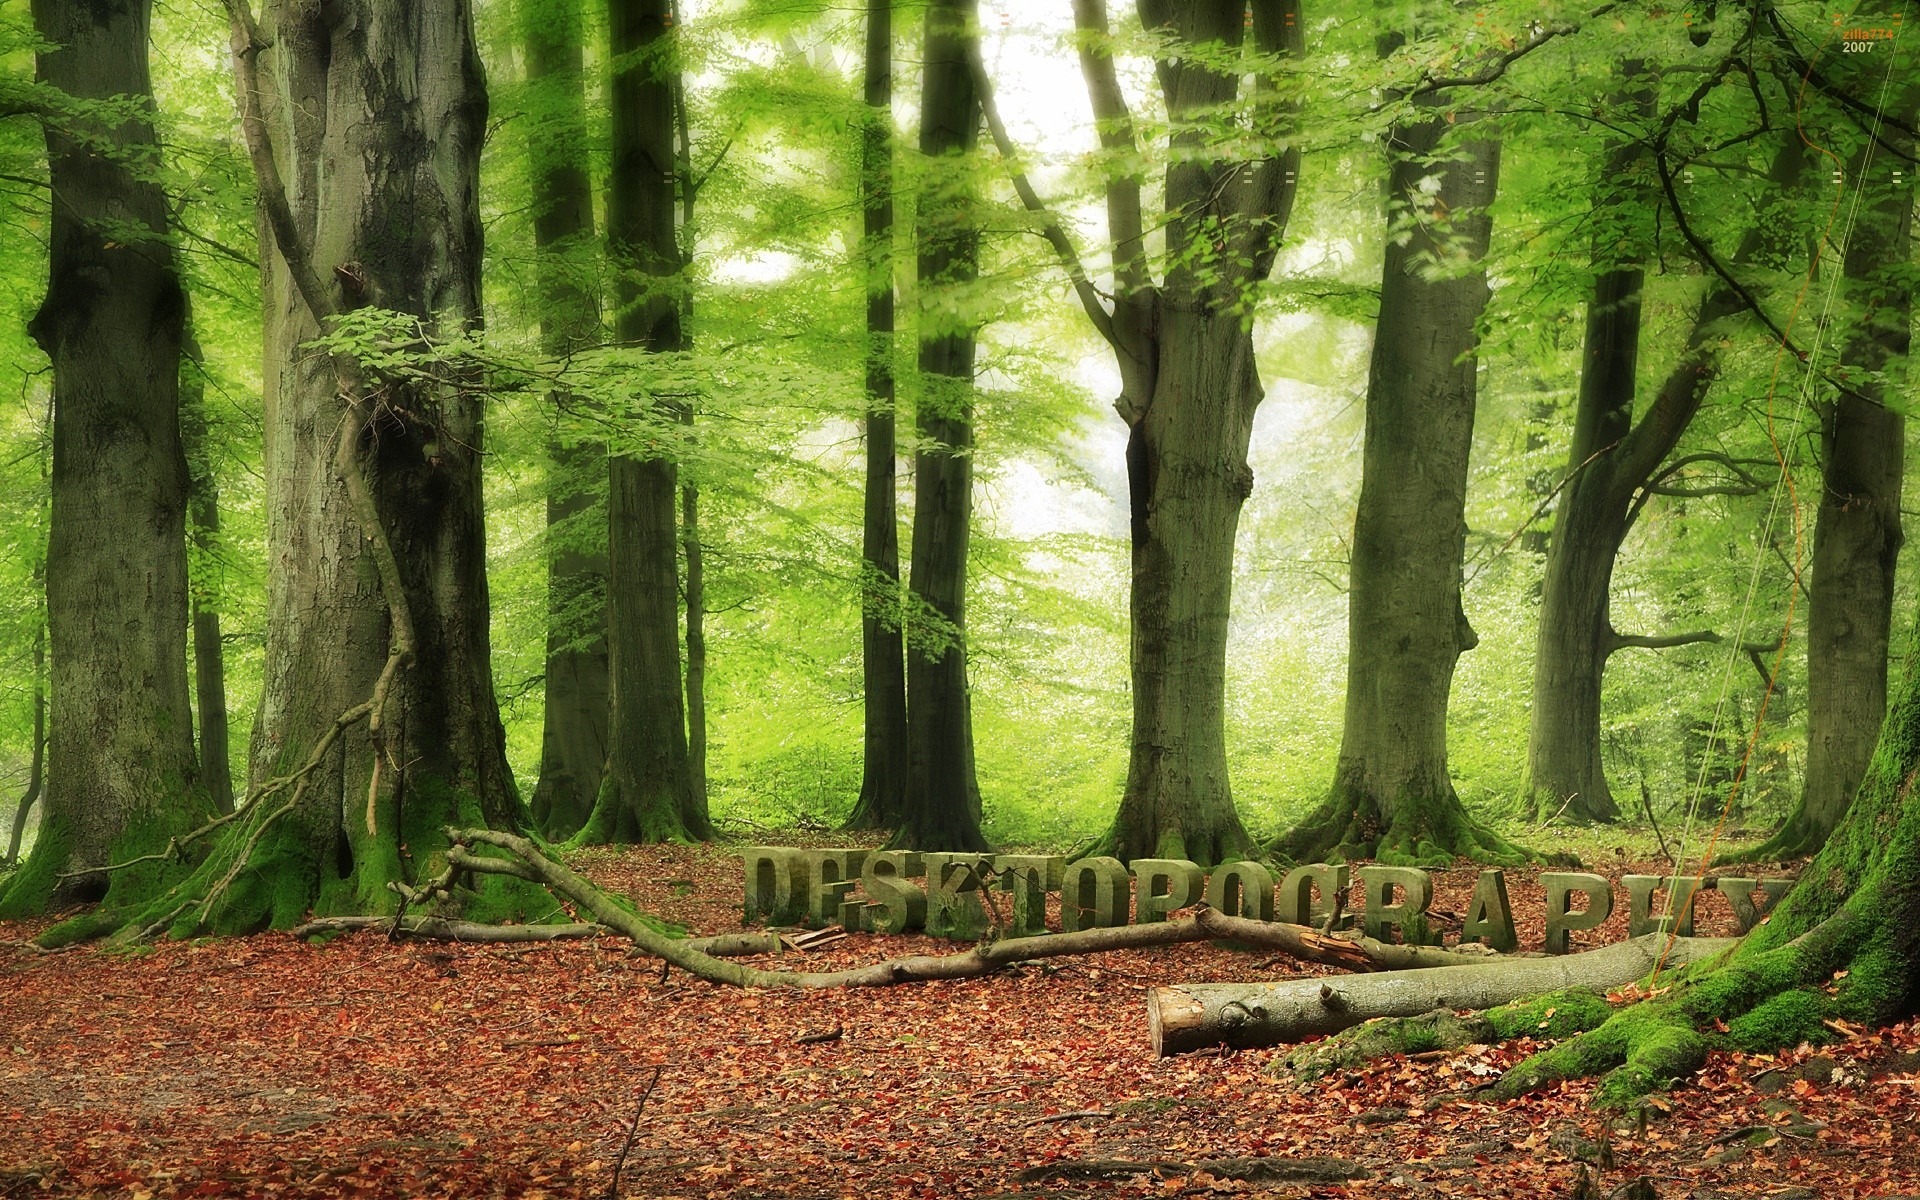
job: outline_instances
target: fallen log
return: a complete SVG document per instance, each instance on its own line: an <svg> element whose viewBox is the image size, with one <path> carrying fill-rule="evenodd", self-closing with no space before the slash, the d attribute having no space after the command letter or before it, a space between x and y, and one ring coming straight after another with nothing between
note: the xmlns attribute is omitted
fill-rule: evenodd
<svg viewBox="0 0 1920 1200"><path fill-rule="evenodd" d="M885 986L911 982L971 978L995 972L1015 963L1060 956L1169 945L1217 939L1253 943L1282 950L1301 958L1357 970L1452 967L1479 970L1501 959L1428 947L1390 945L1372 940L1333 938L1304 927L1229 917L1201 905L1194 916L1143 925L1126 925L984 942L967 951L946 955L915 955L837 971L815 972L773 970L724 961L690 942L661 934L619 901L518 835L495 829L450 829L449 865L456 870L509 875L539 883L616 933L631 940L637 949L702 979L739 986L818 988ZM482 847L503 852L505 857L476 853Z"/></svg>
<svg viewBox="0 0 1920 1200"><path fill-rule="evenodd" d="M291 937L300 938L326 933L377 930L423 939L479 944L505 944L587 939L615 934L614 930L604 924L578 923L499 925L423 916L402 917L396 926L394 918L382 916L341 916L314 918L287 931ZM744 957L781 952L784 948L778 933L733 933L684 940L681 944L716 958Z"/></svg>
<svg viewBox="0 0 1920 1200"><path fill-rule="evenodd" d="M1412 1017L1438 1009L1483 1010L1529 996L1580 986L1604 992L1650 974L1665 945L1666 935L1652 934L1574 955L1487 959L1475 967L1443 966L1340 978L1308 978L1280 982L1170 986L1150 989L1147 998L1149 1037L1155 1053L1163 1056L1211 1047L1254 1048L1291 1043L1330 1034L1378 1017ZM1676 966L1726 950L1736 939L1676 938L1664 962Z"/></svg>

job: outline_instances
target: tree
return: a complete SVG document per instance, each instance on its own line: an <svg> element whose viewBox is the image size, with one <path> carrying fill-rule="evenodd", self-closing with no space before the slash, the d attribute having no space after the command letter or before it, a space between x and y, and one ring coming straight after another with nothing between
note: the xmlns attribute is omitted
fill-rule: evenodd
<svg viewBox="0 0 1920 1200"><path fill-rule="evenodd" d="M864 120L861 127L860 194L863 223L860 263L866 290L865 411L863 422L865 465L862 529L862 585L863 759L861 793L846 826L851 829L894 828L905 815L908 780L908 722L903 637L901 632L896 463L897 391L894 370L895 301L893 235L892 0L868 0L864 50Z"/></svg>
<svg viewBox="0 0 1920 1200"><path fill-rule="evenodd" d="M1115 408L1130 430L1126 460L1130 494L1132 734L1127 782L1110 829L1094 853L1218 862L1248 856L1254 849L1232 801L1225 740L1225 672L1235 533L1252 481L1247 455L1254 412L1265 395L1254 358L1249 292L1270 275L1292 210L1301 151L1288 135L1282 62L1304 54L1301 12L1293 0L1260 0L1251 6L1214 0L1178 4L1141 0L1140 19L1162 41L1155 68L1170 125L1162 220L1166 250L1160 281L1153 280L1143 210L1139 141L1117 73L1105 0L1074 0L1080 59L1105 161L1105 203L1113 253L1112 308L1100 296L1059 221L1017 171L1014 184L1063 262L1085 314L1114 352L1123 384ZM1245 131L1223 138L1220 115L1238 103L1250 109ZM1011 142L990 107L988 119L1003 156L1013 159ZM1256 78L1249 96L1241 95L1242 66Z"/></svg>
<svg viewBox="0 0 1920 1200"><path fill-rule="evenodd" d="M61 940L121 924L126 938L293 925L308 913L391 913L405 889L438 865L447 823L470 816L500 827L525 820L508 765L491 673L481 497L482 403L467 361L455 352L414 365L384 349L454 347L476 330L480 316L478 166L487 102L466 0L364 0L347 21L294 0L275 0L260 28L238 0L230 5L237 90L268 243L262 274L267 296L266 445L269 550L276 567L269 579L265 679L251 747L249 794L232 817L195 832L212 843L192 874L132 911L112 908L50 938Z"/></svg>
<svg viewBox="0 0 1920 1200"><path fill-rule="evenodd" d="M28 783L18 802L10 827L6 853L0 857L0 866L13 866L20 861L20 851L30 814L41 796L44 787L46 738L45 621L38 621L35 628L32 653L33 686L32 705L32 739Z"/></svg>
<svg viewBox="0 0 1920 1200"><path fill-rule="evenodd" d="M1489 294L1485 266L1498 175L1499 144L1476 113L1447 91L1429 88L1414 96L1414 108L1389 133L1388 237L1368 381L1362 482L1351 549L1347 693L1342 743L1331 792L1317 809L1274 843L1281 855L1304 860L1374 857L1391 862L1445 863L1456 854L1505 859L1517 850L1469 817L1457 796L1447 768L1446 713L1457 656L1478 644L1461 603L1467 477L1476 405L1478 325Z"/></svg>
<svg viewBox="0 0 1920 1200"><path fill-rule="evenodd" d="M1817 852L1845 813L1872 761L1875 735L1886 709L1888 655L1897 557L1903 541L1900 506L1905 452L1903 415L1892 399L1907 363L1913 302L1911 251L1912 202L1896 183L1899 161L1867 140L1855 156L1850 176L1869 196L1845 245L1842 266L1850 315L1837 374L1837 393L1821 411L1822 482L1813 538L1807 637L1807 765L1801 801L1776 836L1740 857L1756 862ZM1919 94L1910 89L1891 123L1911 128Z"/></svg>
<svg viewBox="0 0 1920 1200"><path fill-rule="evenodd" d="M217 812L232 813L235 799L231 774L225 655L218 595L204 576L211 575L221 553L219 483L211 455L207 412L205 404L206 370L198 343L189 326L184 338L180 403L180 425L189 474L189 518L192 559L190 565L193 674L198 731L198 758L203 784Z"/></svg>
<svg viewBox="0 0 1920 1200"><path fill-rule="evenodd" d="M166 199L152 172L159 148L151 117L147 0L46 0L35 4L37 79L66 98L46 122L46 143L53 191L47 292L30 331L53 364L54 397L51 520L46 572L51 714L41 830L27 864L0 897L0 915L20 915L53 904L98 900L110 885L103 869L122 856L153 849L198 820L207 802L198 785L184 646L188 607L185 525L189 479L180 437L178 381L185 306L168 230Z"/></svg>
<svg viewBox="0 0 1920 1200"><path fill-rule="evenodd" d="M627 843L711 837L704 798L696 793L690 771L682 683L679 625L677 473L672 458L621 453L612 460L610 493L609 628L612 713L607 771L591 816L578 838L585 843ZM613 173L607 211L609 252L618 268L619 296L614 329L619 340L657 354L684 350L680 291L682 260L676 230L674 120L675 77L679 71L670 5L663 0L612 0L610 7Z"/></svg>
<svg viewBox="0 0 1920 1200"><path fill-rule="evenodd" d="M1712 632L1638 638L1617 633L1610 618L1611 580L1621 547L1647 502L1654 494L1695 495L1677 477L1696 464L1719 464L1737 473L1735 487L1752 491L1746 468L1718 450L1672 457L1720 374L1727 346L1726 325L1750 311L1751 292L1729 280L1716 277L1698 307L1684 349L1636 420L1637 362L1645 271L1643 251L1620 262L1603 253L1588 311L1585 357L1568 463L1549 546L1535 660L1527 772L1534 810L1542 819L1561 813L1574 822L1611 821L1618 817L1601 758L1601 692L1606 662L1617 650L1632 646L1668 646L1715 639ZM1778 269L1792 251L1790 207L1807 164L1799 140L1788 138L1775 154L1764 192L1731 259L1732 270ZM1633 186L1631 171L1659 167L1625 143L1609 153L1606 175Z"/></svg>
<svg viewBox="0 0 1920 1200"><path fill-rule="evenodd" d="M911 546L909 635L906 640L908 775L901 825L890 845L938 851L985 851L988 847L980 828L981 803L975 771L971 706L967 676L965 592L972 503L973 393L978 320L970 313L965 290L978 276L979 219L966 158L976 147L981 114L971 62L977 55L977 0L933 0L926 10L920 151L928 161L928 179L918 201L916 233L920 293L919 342L920 395L916 409L915 500Z"/></svg>
<svg viewBox="0 0 1920 1200"><path fill-rule="evenodd" d="M598 791L608 749L609 692L606 626L607 529L604 493L607 457L604 445L558 435L549 442L546 504L548 589L544 724L539 778L530 804L537 826L552 837L569 837L585 824ZM533 226L539 261L540 324L545 351L558 357L598 342L601 322L595 263L593 197L587 168L589 141L585 112L582 23L579 0L523 0L520 32L525 46L530 100L541 120L526 142L534 203ZM569 397L555 395L556 426L564 426Z"/></svg>

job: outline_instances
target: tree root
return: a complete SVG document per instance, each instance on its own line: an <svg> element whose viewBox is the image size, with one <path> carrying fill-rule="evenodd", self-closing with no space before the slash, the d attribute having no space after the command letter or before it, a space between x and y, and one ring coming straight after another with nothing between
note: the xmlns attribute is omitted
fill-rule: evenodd
<svg viewBox="0 0 1920 1200"><path fill-rule="evenodd" d="M1451 866L1457 857L1495 865L1517 866L1536 861L1564 861L1566 856L1543 855L1506 839L1467 813L1449 786L1445 795L1388 819L1371 796L1339 786L1307 817L1269 842L1265 850L1286 862L1332 862L1371 859L1383 864L1430 868Z"/></svg>
<svg viewBox="0 0 1920 1200"><path fill-rule="evenodd" d="M702 979L741 986L815 988L886 986L911 982L979 977L1019 962L1059 956L1221 939L1259 944L1309 960L1360 970L1490 963L1499 959L1420 946L1393 946L1366 939L1355 942L1325 936L1302 927L1225 916L1203 906L1191 917L1145 925L1120 926L986 942L964 952L941 956L911 956L839 971L805 972L769 970L725 962L690 941L664 935L615 898L544 853L533 841L510 833L483 829L450 829L449 870L502 874L535 881L634 943L639 950ZM477 846L502 851L511 857L478 854Z"/></svg>

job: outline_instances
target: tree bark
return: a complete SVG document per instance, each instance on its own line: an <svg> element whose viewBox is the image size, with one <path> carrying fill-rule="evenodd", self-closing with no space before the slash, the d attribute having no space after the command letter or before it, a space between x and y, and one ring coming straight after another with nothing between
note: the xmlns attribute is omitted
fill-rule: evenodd
<svg viewBox="0 0 1920 1200"><path fill-rule="evenodd" d="M860 200L864 219L860 259L866 296L865 386L867 406L863 421L865 444L862 555L863 776L860 795L846 827L850 829L896 828L905 816L909 758L904 639L902 635L897 502L897 392L894 368L895 321L891 0L868 0L864 68L864 121L861 129Z"/></svg>
<svg viewBox="0 0 1920 1200"><path fill-rule="evenodd" d="M210 434L205 404L205 366L189 322L183 343L181 398L181 428L189 475L190 591L193 667L198 734L198 758L202 781L217 813L232 813L235 801L230 762L229 717L226 700L225 663L218 595L200 575L214 572L220 555L220 492L208 442Z"/></svg>
<svg viewBox="0 0 1920 1200"><path fill-rule="evenodd" d="M309 346L343 313L374 306L412 319L408 330L432 342L467 335L480 321L478 169L487 105L468 0L361 0L320 9L301 0L275 0L257 34L244 6L231 7L244 126L261 188L266 325L265 416L269 586L263 690L250 751L250 799L189 878L125 917L125 938L293 926L307 915L386 913L446 844L440 829L459 814L506 826L524 819L507 759L491 674L480 474L483 452L480 391L453 366L437 377L375 375Z"/></svg>
<svg viewBox="0 0 1920 1200"><path fill-rule="evenodd" d="M184 301L168 233L165 196L147 169L159 149L148 106L148 0L34 0L35 30L47 46L36 55L37 80L81 101L133 96L142 110L116 126L74 131L49 122L46 135L52 191L48 291L29 331L53 363L54 399L51 517L46 573L51 719L42 827L29 861L0 898L0 915L17 915L105 895L109 881L100 870L131 847L148 848L200 818L207 804L198 784L183 637L189 620L185 528L189 481L179 432L178 387Z"/></svg>
<svg viewBox="0 0 1920 1200"><path fill-rule="evenodd" d="M1390 135L1389 235L1369 379L1362 480L1351 555L1347 696L1341 749L1331 794L1316 812L1276 843L1281 853L1303 861L1376 857L1383 861L1432 865L1451 861L1456 854L1500 860L1514 856L1515 849L1471 820L1454 791L1447 768L1446 713L1457 656L1478 643L1461 603L1467 478L1476 401L1477 327L1489 294L1484 265L1498 174L1499 144L1469 132L1475 116L1451 113L1397 126ZM1433 161L1456 127L1465 130L1458 148Z"/></svg>
<svg viewBox="0 0 1920 1200"><path fill-rule="evenodd" d="M1856 155L1854 176L1872 195L1844 249L1843 272L1851 315L1839 370L1840 392L1822 414L1822 485L1813 539L1807 634L1807 760L1802 800L1779 832L1752 854L1775 859L1817 852L1844 815L1868 767L1886 707L1888 655L1897 558L1903 542L1901 500L1905 452L1903 415L1888 402L1893 390L1884 372L1899 372L1908 356L1913 302L1911 276L1912 199L1889 178L1899 161L1884 153L1871 161Z"/></svg>
<svg viewBox="0 0 1920 1200"><path fill-rule="evenodd" d="M1082 303L1115 350L1123 387L1115 408L1130 427L1127 460L1131 515L1130 666L1134 713L1128 779L1111 830L1095 854L1181 858L1210 864L1250 855L1253 847L1233 803L1226 757L1225 685L1234 542L1239 513L1254 484L1247 457L1254 412L1265 394L1255 364L1250 322L1250 291L1269 275L1291 211L1300 157L1271 102L1255 119L1258 130L1288 147L1259 161L1237 161L1208 146L1207 125L1220 108L1242 100L1240 74L1178 50L1184 44L1238 51L1250 41L1260 54L1300 57L1304 44L1299 9L1291 0L1247 6L1220 0L1178 5L1141 0L1141 22L1171 40L1155 67L1172 126L1165 192L1167 266L1157 285L1148 266L1139 177L1123 164L1107 182L1107 210L1114 247L1114 302L1110 318L1082 286ZM1136 138L1112 58L1105 0L1075 0L1082 66L1105 150L1123 161L1137 153ZM1087 282L1071 261L1077 287Z"/></svg>
<svg viewBox="0 0 1920 1200"><path fill-rule="evenodd" d="M1745 301L1731 288L1717 281L1699 308L1685 348L1638 421L1633 420L1643 270L1636 259L1599 275L1589 307L1585 359L1568 469L1549 546L1535 659L1527 772L1533 810L1543 818L1562 811L1574 822L1611 821L1619 816L1601 761L1601 696L1606 661L1621 644L1609 620L1612 571L1648 484L1661 473L1719 374L1725 346L1723 324L1745 310ZM1769 232L1770 221L1757 215L1732 259L1737 268L1785 258L1790 250L1780 232ZM1775 156L1769 178L1780 197L1795 191L1806 165L1799 139L1788 139ZM1631 168L1634 150L1624 146L1610 158L1607 174L1617 179Z"/></svg>
<svg viewBox="0 0 1920 1200"><path fill-rule="evenodd" d="M609 620L612 704L611 751L593 813L578 839L588 843L627 843L709 838L712 832L690 771L682 680L679 623L677 471L671 458L620 454L611 461ZM612 88L613 180L608 206L608 243L620 277L616 337L654 353L684 349L680 297L682 264L675 219L674 82L678 67L669 4L662 0L614 0L610 7L610 58L616 64Z"/></svg>
<svg viewBox="0 0 1920 1200"><path fill-rule="evenodd" d="M47 702L45 673L46 641L45 621L36 621L32 654L33 667L32 746L28 784L19 801L11 823L7 852L0 863L10 866L19 863L21 847L31 811L39 800L43 790L46 746L46 716Z"/></svg>
<svg viewBox="0 0 1920 1200"><path fill-rule="evenodd" d="M1718 953L1734 944L1731 939L1678 938L1669 949L1664 935L1649 935L1574 955L1515 958L1488 957L1477 963L1391 971L1330 981L1317 976L1277 982L1196 984L1153 988L1147 994L1149 1037L1155 1054L1165 1056L1220 1045L1241 1049L1289 1044L1338 1032L1380 1017L1415 1017L1436 1010L1482 1010L1573 986L1603 992L1645 977L1663 957L1671 968Z"/></svg>
<svg viewBox="0 0 1920 1200"><path fill-rule="evenodd" d="M555 438L548 444L547 531L548 607L545 703L540 771L531 806L535 823L549 836L567 838L584 826L598 791L608 749L609 696L607 630L606 451L602 444ZM538 284L543 344L548 354L566 355L598 342L601 328L592 190L587 168L591 144L586 122L582 22L579 0L550 0L540 5L522 5L521 27L530 91L544 117L527 142L540 273ZM555 406L564 409L570 398L556 394Z"/></svg>
<svg viewBox="0 0 1920 1200"><path fill-rule="evenodd" d="M900 825L889 846L938 851L985 851L988 847L980 826L981 804L974 764L967 674L965 592L971 517L974 364L977 322L966 310L963 290L977 278L979 234L968 157L977 143L981 110L970 63L977 31L977 0L933 0L925 18L920 150L929 171L918 206L919 349L920 391L915 420L922 447L915 455L915 503L911 538L910 601L906 655L908 782Z"/></svg>

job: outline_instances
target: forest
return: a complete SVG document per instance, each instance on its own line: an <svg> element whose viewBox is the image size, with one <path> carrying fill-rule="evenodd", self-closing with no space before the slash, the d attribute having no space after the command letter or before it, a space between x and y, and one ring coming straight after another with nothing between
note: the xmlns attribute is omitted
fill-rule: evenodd
<svg viewBox="0 0 1920 1200"><path fill-rule="evenodd" d="M1919 1191L1920 577L1902 547L1920 166L1920 61L1904 0L1842 11L1803 0L860 0L0 0L0 1196L1149 1195L1895 1196Z"/></svg>

